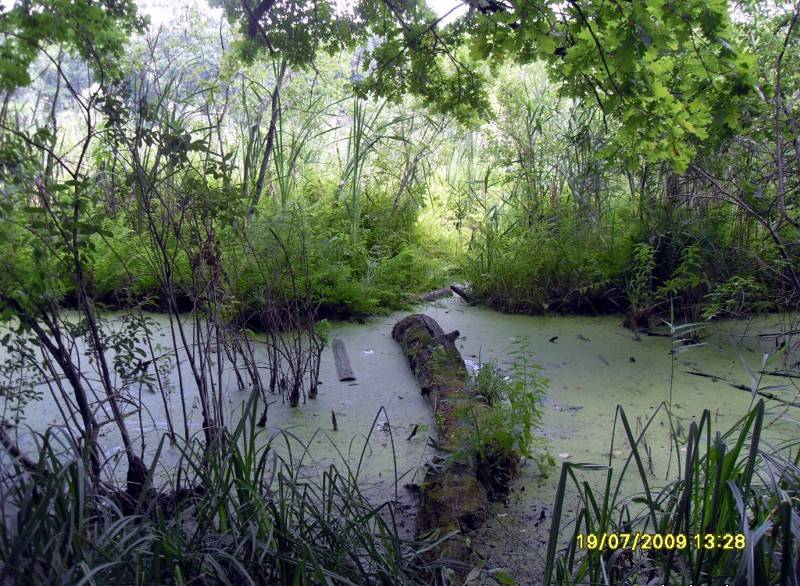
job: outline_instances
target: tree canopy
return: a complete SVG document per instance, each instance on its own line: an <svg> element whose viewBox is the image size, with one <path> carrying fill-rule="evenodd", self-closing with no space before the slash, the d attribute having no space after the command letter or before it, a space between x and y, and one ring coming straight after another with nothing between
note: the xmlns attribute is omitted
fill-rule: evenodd
<svg viewBox="0 0 800 586"><path fill-rule="evenodd" d="M53 44L60 44L82 58L99 73L106 74L114 70L114 65L123 53L124 44L134 30L141 30L146 21L138 14L136 2L129 0L18 0L7 10L0 2L0 90L29 85L30 81L30 66L42 49Z"/></svg>
<svg viewBox="0 0 800 586"><path fill-rule="evenodd" d="M612 151L632 157L672 161L676 168L685 169L695 152L697 142L740 126L738 98L752 89L755 59L740 43L732 25L730 5L724 0L702 1L636 0L630 3L605 0L571 0L567 2L470 0L467 13L447 24L422 2L359 0L348 11L329 1L264 0L254 5L248 0L220 0L232 22L238 22L245 37L244 54L254 58L258 46L287 60L291 66L309 66L319 50L361 45L360 71L352 76L361 92L398 100L407 92L421 97L426 105L468 121L491 115L486 85L503 62L528 63L537 60L547 61L552 79L562 83L566 95L596 101L604 114L620 125Z"/></svg>

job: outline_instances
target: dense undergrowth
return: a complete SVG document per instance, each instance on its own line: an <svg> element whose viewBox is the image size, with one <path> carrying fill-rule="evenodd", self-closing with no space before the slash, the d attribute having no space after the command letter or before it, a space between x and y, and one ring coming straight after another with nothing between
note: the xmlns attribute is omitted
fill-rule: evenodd
<svg viewBox="0 0 800 586"><path fill-rule="evenodd" d="M468 282L475 298L499 310L514 313L622 313L638 309L650 315L668 315L671 308L685 320L783 310L798 302L779 275L764 270L770 248L746 241L754 229L721 206L699 212L688 210L663 211L654 222L639 219L628 203L623 202L597 227L576 222L576 212L568 207L547 210L538 222L526 227L514 213L479 223L467 247L458 253L453 230L432 236L433 217L420 223L415 213L403 221L386 222L391 210L378 208L362 223L361 238L355 251L345 234L349 221L347 209L322 204L275 211L268 206L243 232L228 228L217 235L225 244L221 252L233 293L246 312L262 305L265 277L248 257L275 257L280 242L294 242L286 257L278 261L286 267L306 263L313 297L324 317L344 318L380 313L409 306L418 295L454 281ZM92 290L99 303L110 309L138 306L152 310L165 309L156 252L145 235L136 233L126 215L105 221L88 263ZM190 256L179 251L176 257L176 282L179 288L191 288ZM67 278L59 287L69 306L75 290ZM187 296L180 296L184 310L192 308Z"/></svg>
<svg viewBox="0 0 800 586"><path fill-rule="evenodd" d="M659 219L656 225L636 218L629 205L624 203L598 226L587 226L575 221L575 211L559 209L546 212L547 217L533 226L523 226L515 216L500 221L487 221L480 229L463 264L464 276L477 298L502 311L526 313L622 313L639 310L644 316L668 316L671 310L686 320L783 310L796 304L796 297L778 276L762 270L764 261L757 251L741 245L747 238L742 225L723 208L707 209L700 214L691 210L677 210Z"/></svg>
<svg viewBox="0 0 800 586"><path fill-rule="evenodd" d="M254 314L263 303L270 276L264 274L253 258L265 259L278 256L277 261L286 271L292 266L307 266L313 301L318 304L321 317L338 318L375 314L406 307L416 299L416 295L444 285L455 273L452 257L447 251L448 243L420 236L425 227L416 225L414 217L403 225L382 222L378 211L373 225L364 221L358 246L354 252L349 240L340 235L348 230L346 209L331 209L329 205L279 210L266 209L244 232L228 229L217 236L226 244L221 251L222 261L227 270L232 293L245 312ZM139 306L151 310L163 310L165 306L156 252L146 237L134 232L126 217L105 222L104 228L108 233L98 244L90 262L93 289L98 301L111 309ZM189 254L178 253L176 263L176 285L179 291L191 289L191 271ZM192 308L187 294L180 301L185 310ZM73 292L66 282L63 290L68 298ZM288 245L285 253L280 247L281 243Z"/></svg>
<svg viewBox="0 0 800 586"><path fill-rule="evenodd" d="M364 210L356 249L346 235L351 221L347 207L332 205L336 198L325 197L315 205L301 202L286 210L265 203L257 218L243 230L226 228L216 236L225 244L221 252L236 299L248 311L261 305L265 277L248 257L275 257L281 243L291 243L282 266L306 264L313 297L324 317L344 318L385 312L408 306L420 294L457 280L469 283L474 298L503 311L515 313L611 313L642 312L647 318L675 313L685 320L783 310L797 304L796 297L779 273L762 269L781 264L776 252L758 236L758 227L723 205L710 205L701 209L681 208L671 210L657 207L645 218L639 217L629 201L622 199L596 224L579 222L580 212L568 204L546 208L535 222L526 223L513 208L476 222L467 246L456 246L456 230L438 228L435 213L393 215L387 202L378 202ZM146 236L136 232L125 215L105 222L89 262L93 291L99 302L112 309L137 305L154 310L165 309L156 255ZM190 288L191 272L189 255L177 254L177 285ZM61 289L68 300L74 292L68 280Z"/></svg>
<svg viewBox="0 0 800 586"><path fill-rule="evenodd" d="M786 179L798 162L791 136L779 142L761 129L773 124L770 105L754 97L741 106L747 122L736 136L726 132L699 148L692 164L682 170L656 156L614 146L614 138L625 126L605 118L593 102L564 98L565 88L549 80L543 64L499 67L493 83L494 115L481 124L465 125L446 115L428 113L416 102L370 101L348 92L345 63L324 58L314 72L259 68L245 61L232 66L233 57L212 42L217 34L205 25L174 55L179 26L157 39L140 39L129 51L136 66L115 86L101 89L88 109L93 128L82 129L77 116L85 110L79 96L54 95L50 77L8 101L20 129L5 134L0 151L5 191L3 239L10 247L8 279L34 289L37 273L50 275L49 297L75 307L79 292L65 251L38 241L70 230L70 200L78 197L79 250L88 294L109 308L140 306L163 311L176 302L184 311L196 307L198 262L214 261L230 303L253 317L277 288L284 300L309 295L323 317L345 317L383 312L408 305L417 294L456 281L468 282L476 298L506 312L627 313L641 326L672 310L686 318L709 318L798 306L797 189ZM72 163L48 149L63 121L63 134L86 149L75 178L49 179L31 194L30 185ZM263 88L271 84L282 92L275 118L266 119ZM79 61L67 57L51 74L72 86ZM766 54L777 51L772 38L742 30ZM106 92L120 93L114 117L98 110ZM56 100L54 109L28 108L35 95ZM198 51L210 52L199 72L190 70ZM767 84L772 74L767 58L758 73ZM785 148L779 168L772 151ZM44 193L54 201L43 215ZM213 115L196 114L215 103ZM232 79L238 84L236 99L230 95Z"/></svg>

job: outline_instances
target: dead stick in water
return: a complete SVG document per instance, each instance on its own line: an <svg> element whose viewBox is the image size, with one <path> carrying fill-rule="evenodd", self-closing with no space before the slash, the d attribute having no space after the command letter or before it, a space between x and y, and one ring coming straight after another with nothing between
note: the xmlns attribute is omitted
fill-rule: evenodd
<svg viewBox="0 0 800 586"><path fill-rule="evenodd" d="M720 377L715 375L698 371L688 371L687 369L686 373L692 375L700 377L708 378L715 382L721 380L725 380Z"/></svg>
<svg viewBox="0 0 800 586"><path fill-rule="evenodd" d="M452 290L450 286L434 290L420 295L420 300L425 302L429 302L448 297L452 295Z"/></svg>
<svg viewBox="0 0 800 586"><path fill-rule="evenodd" d="M762 371L764 370L758 372L761 374L777 377L791 378L800 379L800 373L796 372L780 371Z"/></svg>
<svg viewBox="0 0 800 586"><path fill-rule="evenodd" d="M765 391L757 390L754 392L758 395L766 398L786 405L796 407L800 407L800 403L787 400L779 397L771 393ZM732 383L727 383L732 387L736 389L751 393L753 392L752 389L744 385Z"/></svg>
<svg viewBox="0 0 800 586"><path fill-rule="evenodd" d="M722 377L698 371L686 371L687 374L708 378L715 382L720 381L727 382L729 386L738 390L753 393L753 389L745 385L734 383ZM784 399L772 393L756 389L755 393L760 396L789 406L800 407L800 403Z"/></svg>
<svg viewBox="0 0 800 586"><path fill-rule="evenodd" d="M22 453L15 442L9 437L2 426L0 426L0 442L12 457L16 459L29 471L35 471L38 465Z"/></svg>

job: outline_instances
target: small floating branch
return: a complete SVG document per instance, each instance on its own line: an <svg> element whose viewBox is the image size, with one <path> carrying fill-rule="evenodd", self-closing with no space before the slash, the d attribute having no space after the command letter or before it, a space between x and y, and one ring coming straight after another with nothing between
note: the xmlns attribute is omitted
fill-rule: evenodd
<svg viewBox="0 0 800 586"><path fill-rule="evenodd" d="M335 338L332 345L335 363L338 375L340 381L354 381L356 378L351 367L349 358L346 349L342 340L338 338Z"/></svg>
<svg viewBox="0 0 800 586"><path fill-rule="evenodd" d="M777 377L780 377L796 379L800 379L800 372L778 371L759 371L760 374Z"/></svg>
<svg viewBox="0 0 800 586"><path fill-rule="evenodd" d="M723 381L733 388L753 394L753 389L745 385L734 383L722 377L698 371L686 371L687 374L708 378L715 382ZM755 393L760 396L780 403L786 405L796 407L800 407L800 402L796 402L785 399L769 392L756 389Z"/></svg>
<svg viewBox="0 0 800 586"><path fill-rule="evenodd" d="M725 380L720 377L712 374L706 373L699 371L686 371L686 373L692 375L711 379L714 383L720 380Z"/></svg>
<svg viewBox="0 0 800 586"><path fill-rule="evenodd" d="M786 405L794 407L800 407L800 402L796 402L787 400L779 397L775 394L760 390L756 390L755 393L760 396L780 403ZM732 387L752 394L753 390L744 385L732 383L727 383Z"/></svg>
<svg viewBox="0 0 800 586"><path fill-rule="evenodd" d="M787 331L783 332L767 333L756 334L755 338L756 337L765 338L776 337L776 338L795 335L800 334L800 329L794 329Z"/></svg>

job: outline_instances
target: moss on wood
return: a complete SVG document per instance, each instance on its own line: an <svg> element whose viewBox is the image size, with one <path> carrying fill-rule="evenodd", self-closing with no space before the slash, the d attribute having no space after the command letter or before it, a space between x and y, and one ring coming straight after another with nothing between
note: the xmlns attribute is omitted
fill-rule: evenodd
<svg viewBox="0 0 800 586"><path fill-rule="evenodd" d="M465 402L478 401L471 385L465 363L454 343L460 333L456 331L446 334L435 320L423 314L412 314L397 323L392 332L393 337L400 344L419 383L422 393L431 399L440 443L446 452L452 455L440 466L431 466L422 487L417 522L417 534L439 529L443 535L456 532L455 536L444 543L438 553L439 557L464 561L470 556L465 534L480 527L488 515L489 495L466 443L464 434L459 433L458 408Z"/></svg>

